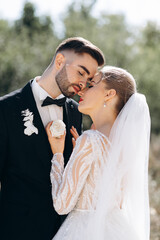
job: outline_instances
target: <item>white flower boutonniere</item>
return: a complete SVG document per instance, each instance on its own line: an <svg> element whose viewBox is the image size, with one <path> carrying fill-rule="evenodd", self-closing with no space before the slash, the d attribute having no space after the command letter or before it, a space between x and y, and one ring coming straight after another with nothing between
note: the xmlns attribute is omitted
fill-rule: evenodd
<svg viewBox="0 0 160 240"><path fill-rule="evenodd" d="M24 130L24 134L28 136L31 136L33 133L38 134L38 130L33 124L33 113L28 110L30 109L27 109L21 112L22 116L24 116L23 121L24 121L24 125L26 128Z"/></svg>

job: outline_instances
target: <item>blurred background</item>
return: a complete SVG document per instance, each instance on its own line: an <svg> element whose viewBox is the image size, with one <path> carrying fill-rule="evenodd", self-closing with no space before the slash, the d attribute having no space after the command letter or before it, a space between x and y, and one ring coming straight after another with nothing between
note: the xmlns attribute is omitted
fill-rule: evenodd
<svg viewBox="0 0 160 240"><path fill-rule="evenodd" d="M1 96L25 85L31 79L38 75L41 75L49 64L54 54L56 47L63 39L74 36L80 36L89 40L98 46L104 53L107 65L113 65L127 69L135 78L138 86L138 91L145 94L150 108L152 124L150 152L149 175L149 184L151 212L151 240L160 240L160 78L160 14L159 16L160 2L157 0L136 0L132 1L122 0L79 0L75 1L71 0L61 0L57 1L51 0L33 0L29 1L17 0L11 1L9 0L1 1L0 6L0 96ZM83 120L85 129L90 128L91 122L86 115Z"/></svg>

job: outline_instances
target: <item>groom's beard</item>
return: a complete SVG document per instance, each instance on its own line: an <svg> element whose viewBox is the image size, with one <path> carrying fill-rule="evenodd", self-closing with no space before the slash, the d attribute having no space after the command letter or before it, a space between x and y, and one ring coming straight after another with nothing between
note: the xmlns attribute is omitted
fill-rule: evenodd
<svg viewBox="0 0 160 240"><path fill-rule="evenodd" d="M60 72L56 75L55 79L59 88L63 95L70 98L74 96L75 94L74 90L73 92L69 91L69 87L76 86L80 87L78 86L80 85L75 84L71 84L68 80L67 72L66 70L66 66L64 65Z"/></svg>

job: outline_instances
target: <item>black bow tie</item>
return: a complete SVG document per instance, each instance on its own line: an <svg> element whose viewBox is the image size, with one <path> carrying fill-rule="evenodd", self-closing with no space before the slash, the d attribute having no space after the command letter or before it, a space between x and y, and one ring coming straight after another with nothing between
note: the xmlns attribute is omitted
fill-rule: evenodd
<svg viewBox="0 0 160 240"><path fill-rule="evenodd" d="M43 102L41 106L44 107L42 106L46 106L54 104L60 107L64 106L64 105L66 101L66 97L65 97L58 99L53 99L47 96L45 100Z"/></svg>

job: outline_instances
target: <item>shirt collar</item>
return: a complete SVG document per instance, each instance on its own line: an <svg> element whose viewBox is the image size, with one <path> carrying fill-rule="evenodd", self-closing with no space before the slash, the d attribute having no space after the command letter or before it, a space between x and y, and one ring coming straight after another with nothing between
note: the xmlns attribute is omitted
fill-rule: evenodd
<svg viewBox="0 0 160 240"><path fill-rule="evenodd" d="M43 101L48 95L51 99L52 97L47 93L49 92L47 92L38 84L37 80L40 76L36 77L35 77L32 83L32 85L34 88L36 96L38 97L40 101ZM61 93L59 96L54 99L59 99L64 97L63 93L62 95Z"/></svg>

